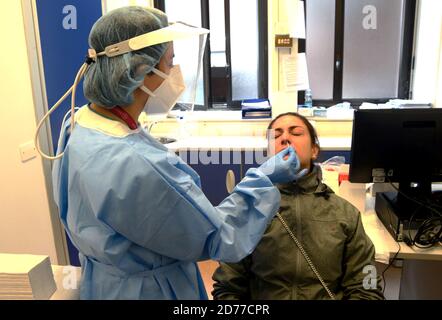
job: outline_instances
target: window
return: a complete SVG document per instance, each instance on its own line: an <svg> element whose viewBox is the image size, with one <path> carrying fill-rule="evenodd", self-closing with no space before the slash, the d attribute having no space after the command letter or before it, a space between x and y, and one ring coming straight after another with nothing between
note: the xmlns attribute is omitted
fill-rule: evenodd
<svg viewBox="0 0 442 320"><path fill-rule="evenodd" d="M195 110L220 109L231 109L239 108L242 100L246 99L267 98L268 94L267 23L267 1L259 0L243 0L239 1L221 0L156 0L154 6L166 12L170 21L180 21L210 29L204 58L202 75L198 83ZM180 52L175 56L183 56L198 53L188 52L189 48L174 48ZM189 66L188 72L183 69L183 74L193 76L197 66Z"/></svg>
<svg viewBox="0 0 442 320"><path fill-rule="evenodd" d="M329 106L344 101L349 101L354 105L358 105L363 102L383 103L391 99L408 99L410 90L410 79L412 64L412 54L416 5L414 0L331 0L327 1L319 0L305 0L306 16L306 40L300 43L300 50L306 50L310 82L315 105ZM299 97L302 104L303 98L303 93Z"/></svg>

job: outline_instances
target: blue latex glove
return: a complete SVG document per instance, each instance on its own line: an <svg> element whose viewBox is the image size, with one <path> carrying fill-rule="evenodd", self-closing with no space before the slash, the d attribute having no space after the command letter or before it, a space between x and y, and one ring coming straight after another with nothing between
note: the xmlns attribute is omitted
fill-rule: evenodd
<svg viewBox="0 0 442 320"><path fill-rule="evenodd" d="M300 161L295 151L291 145L290 147L283 150L262 164L258 169L263 173L268 176L272 183L286 183L298 180L308 172L307 168L300 171ZM285 155L289 155L288 159L284 160Z"/></svg>

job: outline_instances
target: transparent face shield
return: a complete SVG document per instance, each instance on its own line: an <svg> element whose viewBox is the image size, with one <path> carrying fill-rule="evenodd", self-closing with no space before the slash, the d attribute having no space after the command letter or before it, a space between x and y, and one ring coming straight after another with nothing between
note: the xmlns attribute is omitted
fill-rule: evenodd
<svg viewBox="0 0 442 320"><path fill-rule="evenodd" d="M204 53L207 37L207 33L197 37L196 37L174 41L174 51L175 55L174 59L174 63L181 66L182 71L186 88L186 90L178 101L178 105L181 110L190 111L194 110L195 105L199 105L203 106L205 104L204 93L203 73L202 69Z"/></svg>
<svg viewBox="0 0 442 320"><path fill-rule="evenodd" d="M190 26L180 22L171 25L178 31L182 33L180 37L173 40L173 64L181 70L180 75L183 79L183 84L185 88L178 98L167 110L159 108L160 110L153 108L148 108L141 116L140 120L151 123L155 123L168 117L183 117L183 111L193 112L195 105L203 106L205 102L203 75L202 69L205 45L206 45L208 30ZM196 36L184 36L182 32L191 32ZM169 96L172 100L174 95ZM154 70L157 75L160 74ZM148 93L148 91L142 90Z"/></svg>
<svg viewBox="0 0 442 320"><path fill-rule="evenodd" d="M171 24L167 27L150 32L106 47L104 51L97 53L94 49L89 49L87 61L81 66L78 72L73 85L49 111L42 119L38 125L34 138L34 142L37 150L42 157L51 160L55 160L61 158L64 152L54 157L48 156L41 151L38 142L38 134L42 126L46 120L61 104L71 93L71 130L73 130L75 123L75 96L77 87L87 70L90 64L94 62L102 56L113 57L119 56L134 51L158 44L170 42L174 42L175 55L174 64L181 64L181 69L184 76L184 80L187 88L179 99L177 103L182 110L186 110L193 111L195 103L204 103L204 99L202 81L202 63L206 41L209 30L207 29L196 27L180 22L176 22ZM162 118L166 117L168 113L159 115Z"/></svg>

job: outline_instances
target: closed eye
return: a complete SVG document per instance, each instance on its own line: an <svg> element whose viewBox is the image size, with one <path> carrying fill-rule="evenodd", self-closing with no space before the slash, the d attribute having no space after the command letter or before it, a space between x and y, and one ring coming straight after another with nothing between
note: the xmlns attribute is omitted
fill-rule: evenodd
<svg viewBox="0 0 442 320"><path fill-rule="evenodd" d="M305 132L304 128L298 126L294 126L288 129L290 135L295 136L301 136L305 134ZM284 132L284 130L282 129L275 129L273 132L274 135L273 138L276 139L280 138Z"/></svg>
<svg viewBox="0 0 442 320"><path fill-rule="evenodd" d="M304 129L300 127L296 127L291 129L290 133L295 136L299 136L303 135L305 131L304 130Z"/></svg>

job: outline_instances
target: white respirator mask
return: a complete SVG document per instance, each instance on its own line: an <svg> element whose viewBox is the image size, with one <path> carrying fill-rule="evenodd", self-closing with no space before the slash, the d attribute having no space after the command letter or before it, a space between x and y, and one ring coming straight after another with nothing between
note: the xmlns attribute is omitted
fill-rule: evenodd
<svg viewBox="0 0 442 320"><path fill-rule="evenodd" d="M184 80L182 75L180 65L176 65L171 68L170 74L168 75L155 68L151 71L157 75L164 79L160 86L155 90L153 92L143 85L139 88L149 95L149 97L144 107L144 111L149 115L167 115L174 106L185 90L186 88Z"/></svg>

